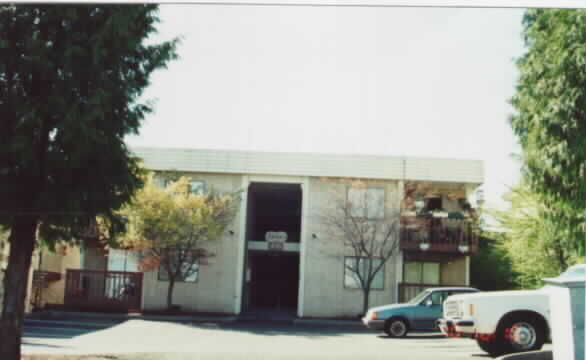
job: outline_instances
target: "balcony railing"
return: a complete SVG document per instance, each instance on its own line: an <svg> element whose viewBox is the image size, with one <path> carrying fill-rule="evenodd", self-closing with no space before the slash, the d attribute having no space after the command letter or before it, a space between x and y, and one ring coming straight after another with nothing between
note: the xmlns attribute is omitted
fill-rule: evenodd
<svg viewBox="0 0 586 360"><path fill-rule="evenodd" d="M65 306L71 310L105 311L120 312L133 312L140 311L141 303L143 274L139 272L105 271L99 271L72 269L67 269L66 275L65 298Z"/></svg>
<svg viewBox="0 0 586 360"><path fill-rule="evenodd" d="M403 217L401 227L401 249L405 250L447 253L458 253L466 255L476 254L478 247L478 238L472 227L472 223L466 219L434 218L410 217Z"/></svg>

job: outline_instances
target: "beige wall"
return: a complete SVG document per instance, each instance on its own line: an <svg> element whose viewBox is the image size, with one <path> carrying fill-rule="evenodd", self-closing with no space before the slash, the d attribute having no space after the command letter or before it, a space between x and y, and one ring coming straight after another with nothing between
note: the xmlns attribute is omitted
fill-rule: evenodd
<svg viewBox="0 0 586 360"><path fill-rule="evenodd" d="M351 249L344 249L341 240L332 237L320 219L321 214L332 211L333 199L346 193L346 184L333 184L313 177L310 181L309 200L308 229L306 239L305 272L304 306L303 317L350 317L358 315L362 312L362 291L358 289L350 289L344 288L344 256L353 255ZM391 303L397 299L396 264L399 257L398 251L396 256L387 262L384 269L384 290L371 290L369 307ZM398 183L393 181L369 181L368 187L383 187L385 191L385 212L399 211L399 193ZM315 240L311 237L314 233L318 236Z"/></svg>
<svg viewBox="0 0 586 360"><path fill-rule="evenodd" d="M67 245L65 248L64 253L57 253L51 252L46 249L43 250L40 270L47 271L56 272L61 274L61 280L49 282L47 288L44 289L42 295L42 307L46 304L64 304L64 299L66 275L67 269L80 269L81 256L79 247Z"/></svg>
<svg viewBox="0 0 586 360"><path fill-rule="evenodd" d="M83 263L84 262L83 266L85 270L93 270L102 271L106 270L107 266L107 259L105 250L100 249L93 247L84 247Z"/></svg>
<svg viewBox="0 0 586 360"><path fill-rule="evenodd" d="M441 281L443 284L454 285L467 285L467 267L466 258L462 256L441 264Z"/></svg>
<svg viewBox="0 0 586 360"><path fill-rule="evenodd" d="M184 311L193 311L229 313L234 313L234 304L236 293L236 277L237 271L236 267L238 256L239 223L240 217L237 215L232 226L228 228L235 234L226 233L222 239L207 245L208 249L217 255L209 260L209 265L201 265L197 282L176 283L174 291L173 303L181 306ZM166 301L168 282L164 281L159 281L157 271L144 273L143 286L143 310L160 310L166 308ZM240 175L218 174L188 174L195 180L204 180L207 186L213 185L214 189L223 192L232 192L240 189L242 179Z"/></svg>

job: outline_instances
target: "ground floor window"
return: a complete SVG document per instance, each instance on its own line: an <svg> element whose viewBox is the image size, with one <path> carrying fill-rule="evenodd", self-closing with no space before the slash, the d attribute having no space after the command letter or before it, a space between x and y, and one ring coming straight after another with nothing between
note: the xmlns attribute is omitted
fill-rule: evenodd
<svg viewBox="0 0 586 360"><path fill-rule="evenodd" d="M407 283L417 284L436 285L440 285L440 263L432 262L406 262L404 269L404 281Z"/></svg>
<svg viewBox="0 0 586 360"><path fill-rule="evenodd" d="M344 280L344 288L354 288L358 289L361 288L359 277L359 275L364 279L366 279L368 272L370 262L372 261L372 268L375 269L381 265L381 259L373 259L362 257L344 257L344 264L345 273ZM384 290L384 263L380 270L376 274L371 284L371 290Z"/></svg>
<svg viewBox="0 0 586 360"><path fill-rule="evenodd" d="M107 267L108 271L122 271L135 272L139 271L139 260L140 256L139 252L135 251L131 251L118 249L110 249L108 252L108 260Z"/></svg>
<svg viewBox="0 0 586 360"><path fill-rule="evenodd" d="M175 281L180 282L197 282L199 270L198 264L183 264L183 268L182 270L180 275L178 275ZM161 264L159 267L158 276L158 281L169 281L169 277L164 265ZM186 276L182 276L181 274L189 274Z"/></svg>

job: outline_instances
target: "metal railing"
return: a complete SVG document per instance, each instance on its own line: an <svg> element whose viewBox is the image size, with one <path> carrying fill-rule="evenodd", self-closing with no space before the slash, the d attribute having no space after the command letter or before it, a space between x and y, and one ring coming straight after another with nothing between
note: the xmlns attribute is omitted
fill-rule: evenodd
<svg viewBox="0 0 586 360"><path fill-rule="evenodd" d="M143 274L139 272L107 271L82 270L76 269L68 269L66 273L65 300L65 306L69 309L76 310L128 312L140 311L141 303Z"/></svg>
<svg viewBox="0 0 586 360"><path fill-rule="evenodd" d="M401 248L405 250L416 250L436 252L459 252L465 254L472 254L476 253L478 246L478 237L473 229L470 221L460 219L438 218L427 218L414 217L410 218L403 218L401 226Z"/></svg>

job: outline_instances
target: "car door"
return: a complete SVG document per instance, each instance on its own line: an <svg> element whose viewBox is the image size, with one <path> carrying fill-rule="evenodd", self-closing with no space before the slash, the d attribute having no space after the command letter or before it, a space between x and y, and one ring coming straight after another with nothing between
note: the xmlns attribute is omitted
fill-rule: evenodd
<svg viewBox="0 0 586 360"><path fill-rule="evenodd" d="M442 317L443 308L442 307L443 302L447 296L447 292L439 290L431 293L420 305L417 310L418 314L418 318L417 325L418 330L432 330L436 328L436 320Z"/></svg>
<svg viewBox="0 0 586 360"><path fill-rule="evenodd" d="M446 291L434 291L418 305L414 312L414 323L416 330L431 330L436 328L436 320L442 316L442 305L446 295Z"/></svg>

